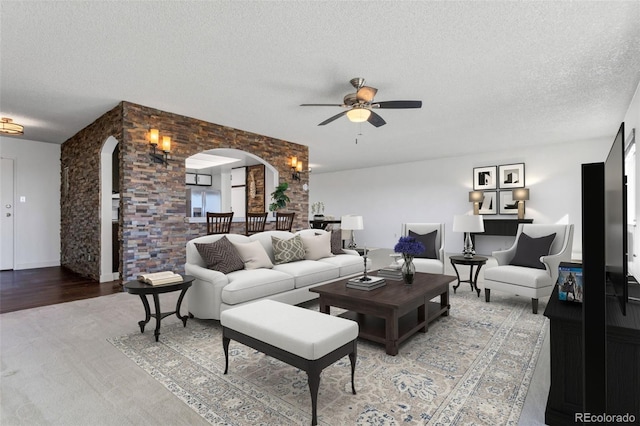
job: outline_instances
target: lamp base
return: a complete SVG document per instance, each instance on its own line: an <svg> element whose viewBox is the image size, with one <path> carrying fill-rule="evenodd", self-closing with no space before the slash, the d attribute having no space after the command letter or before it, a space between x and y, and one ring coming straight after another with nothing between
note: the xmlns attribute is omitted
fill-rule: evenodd
<svg viewBox="0 0 640 426"><path fill-rule="evenodd" d="M464 258L469 259L473 258L475 254L475 250L474 250L472 241L471 236L469 232L467 232L466 235L463 253Z"/></svg>

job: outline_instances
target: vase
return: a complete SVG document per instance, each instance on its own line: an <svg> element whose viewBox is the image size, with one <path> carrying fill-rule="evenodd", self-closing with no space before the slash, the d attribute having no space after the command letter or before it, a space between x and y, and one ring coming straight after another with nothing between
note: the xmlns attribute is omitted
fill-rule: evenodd
<svg viewBox="0 0 640 426"><path fill-rule="evenodd" d="M413 262L413 256L404 256L404 262L401 269L403 278L405 284L410 285L413 283L415 272L415 266Z"/></svg>

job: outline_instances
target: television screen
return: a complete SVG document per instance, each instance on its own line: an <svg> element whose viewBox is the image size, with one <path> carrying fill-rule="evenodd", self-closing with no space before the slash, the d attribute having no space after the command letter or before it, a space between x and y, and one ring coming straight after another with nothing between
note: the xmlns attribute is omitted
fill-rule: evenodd
<svg viewBox="0 0 640 426"><path fill-rule="evenodd" d="M623 315L626 315L626 304L628 300L627 259L627 217L626 182L624 159L624 123L622 123L612 145L604 166L605 186L605 262L607 282L613 287L615 295L618 299Z"/></svg>

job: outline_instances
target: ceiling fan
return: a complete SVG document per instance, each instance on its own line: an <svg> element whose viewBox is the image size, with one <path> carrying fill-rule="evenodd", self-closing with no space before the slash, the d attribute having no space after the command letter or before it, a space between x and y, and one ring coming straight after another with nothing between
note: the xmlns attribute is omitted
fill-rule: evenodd
<svg viewBox="0 0 640 426"><path fill-rule="evenodd" d="M336 106L346 108L346 110L327 119L319 124L319 126L325 125L345 115L353 122L362 122L367 121L377 128L387 123L382 117L372 110L377 108L398 109L421 108L423 101L411 100L402 100L378 102L374 102L374 97L377 92L376 88L365 86L365 82L364 78L354 78L350 80L351 85L356 89L356 92L348 94L344 97L342 104L301 104L301 106Z"/></svg>

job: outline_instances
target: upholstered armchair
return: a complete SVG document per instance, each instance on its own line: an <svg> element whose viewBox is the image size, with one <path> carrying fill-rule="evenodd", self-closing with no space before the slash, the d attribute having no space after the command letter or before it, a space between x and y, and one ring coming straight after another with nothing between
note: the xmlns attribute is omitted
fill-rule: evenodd
<svg viewBox="0 0 640 426"><path fill-rule="evenodd" d="M444 274L444 233L445 227L443 223L404 223L402 226L402 236L409 236L411 232L419 240L425 244L426 251L424 257L415 256L413 262L417 272L433 273L440 274Z"/></svg>
<svg viewBox="0 0 640 426"><path fill-rule="evenodd" d="M558 267L561 261L571 261L571 256L573 240L573 225L558 225L520 224L517 231L515 243L507 250L492 252L493 257L497 260L498 266L485 269L484 278L485 301L490 303L490 294L492 289L532 298L532 313L537 314L539 297L549 296L552 292L558 276ZM555 233L554 237L549 236Z"/></svg>

